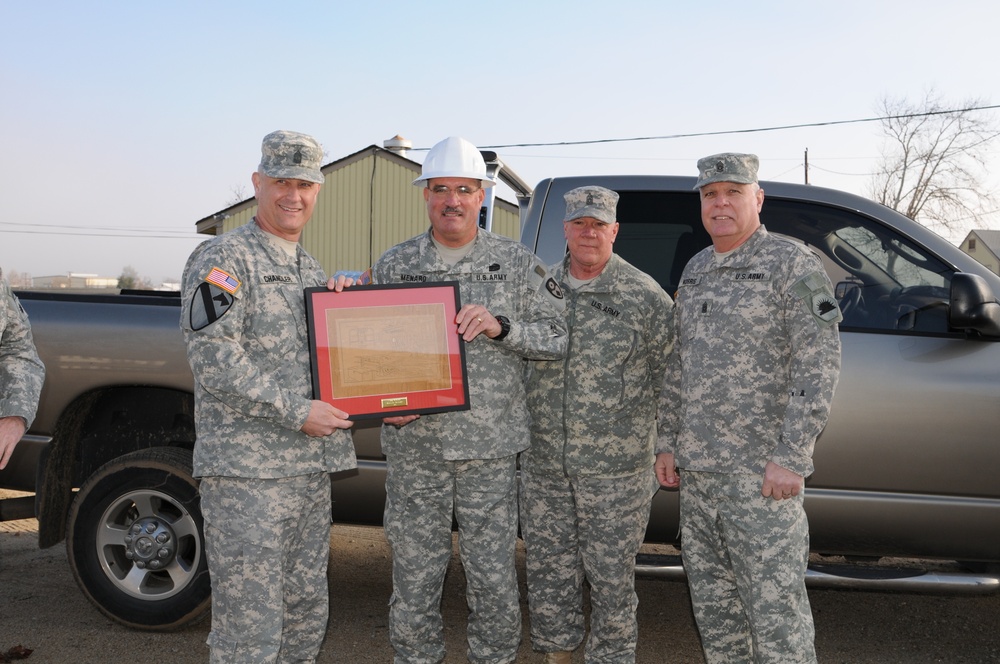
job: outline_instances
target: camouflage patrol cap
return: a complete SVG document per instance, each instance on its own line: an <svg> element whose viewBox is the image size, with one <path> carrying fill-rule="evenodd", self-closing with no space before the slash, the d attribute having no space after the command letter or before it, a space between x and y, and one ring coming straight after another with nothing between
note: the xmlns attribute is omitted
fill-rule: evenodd
<svg viewBox="0 0 1000 664"><path fill-rule="evenodd" d="M698 180L694 188L699 189L706 185L717 182L733 182L743 184L749 184L756 183L759 164L758 156L751 154L729 153L721 153L699 159L697 163L699 174Z"/></svg>
<svg viewBox="0 0 1000 664"><path fill-rule="evenodd" d="M571 190L564 195L566 206L565 222L584 217L591 217L612 225L617 222L616 207L619 197L618 193L600 186L583 186Z"/></svg>
<svg viewBox="0 0 1000 664"><path fill-rule="evenodd" d="M268 134L263 140L261 150L262 156L258 171L269 177L280 178L297 179L321 184L326 180L320 169L323 153L321 146L313 137L301 133L279 130Z"/></svg>

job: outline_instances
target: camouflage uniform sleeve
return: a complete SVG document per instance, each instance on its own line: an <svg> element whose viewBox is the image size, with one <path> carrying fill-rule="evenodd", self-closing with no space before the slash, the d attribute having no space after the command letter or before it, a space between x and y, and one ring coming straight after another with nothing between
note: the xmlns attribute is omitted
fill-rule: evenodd
<svg viewBox="0 0 1000 664"><path fill-rule="evenodd" d="M788 379L789 399L784 415L781 435L771 460L781 466L804 476L811 474L814 469L812 458L815 442L827 421L840 370L841 350L838 323L841 318L831 283L818 258L810 253L801 255L793 261L789 285L784 294L785 323L790 347L790 359Z"/></svg>
<svg viewBox="0 0 1000 664"><path fill-rule="evenodd" d="M565 304L561 290L552 275L534 255L526 251L527 256L525 296L515 321L512 317L510 333L498 343L530 360L553 360L565 357L568 344L568 331L563 315Z"/></svg>
<svg viewBox="0 0 1000 664"><path fill-rule="evenodd" d="M270 366L261 366L247 350L243 332L250 317L261 313L252 310L247 292L237 292L229 309L215 321L198 330L193 330L190 324L190 308L194 291L215 266L231 274L240 275L246 280L247 272L240 259L224 251L206 251L192 255L183 275L183 303L181 325L186 343L189 362L196 380L208 394L248 417L271 419L289 430L299 431L309 415L311 400L287 389L276 380ZM253 284L242 283L241 289L253 288Z"/></svg>
<svg viewBox="0 0 1000 664"><path fill-rule="evenodd" d="M679 347L680 341L677 328L678 322L677 303L671 309L669 322L671 345L666 360L663 375L663 381L659 393L657 413L657 439L655 447L655 453L674 453L680 425L681 407L680 394L681 378L680 351Z"/></svg>
<svg viewBox="0 0 1000 664"><path fill-rule="evenodd" d="M646 322L647 326L646 331L647 335L646 346L652 350L648 355L650 376L661 376L665 375L668 359L674 344L675 334L673 325L674 311L674 302L663 290L658 290ZM658 398L662 388L662 383L657 380L654 384L654 396Z"/></svg>
<svg viewBox="0 0 1000 664"><path fill-rule="evenodd" d="M5 280L0 274L0 305L4 309L0 313L0 376L0 417L18 416L23 418L29 428L34 419L44 379L45 370L35 348L27 315Z"/></svg>
<svg viewBox="0 0 1000 664"><path fill-rule="evenodd" d="M384 253L382 258L381 256L370 268L371 282L373 284L386 284L388 279L385 255Z"/></svg>

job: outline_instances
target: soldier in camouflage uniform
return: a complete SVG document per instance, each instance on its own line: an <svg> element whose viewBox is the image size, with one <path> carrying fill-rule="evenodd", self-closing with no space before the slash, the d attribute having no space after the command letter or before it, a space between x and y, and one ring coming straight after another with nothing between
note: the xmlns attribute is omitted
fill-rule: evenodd
<svg viewBox="0 0 1000 664"><path fill-rule="evenodd" d="M589 185L566 193L565 233L570 253L554 271L567 300L565 315L569 331L568 353L565 360L531 363L527 384L532 436L530 448L521 454L521 527L527 555L527 576L533 648L547 653L546 663L567 664L584 638L583 582L586 577L591 587L591 629L584 656L587 663L634 663L637 633L634 559L642 542L657 484L653 469L657 401L673 336L673 302L656 281L611 252L619 228L616 216L617 192Z"/></svg>
<svg viewBox="0 0 1000 664"><path fill-rule="evenodd" d="M208 638L212 663L314 662L326 633L329 597L327 578L331 500L329 473L357 467L346 413L313 398L303 289L326 284L323 267L297 244L302 229L309 220L324 176L320 170L323 149L311 136L279 130L263 138L261 163L252 178L259 212L249 223L201 245L191 254L183 275L183 305L181 324L194 377L197 439L194 455L194 472L201 480L201 506L205 521L206 548L213 585L212 629Z"/></svg>
<svg viewBox="0 0 1000 664"><path fill-rule="evenodd" d="M34 419L44 379L45 370L34 346L28 317L0 271L0 469L5 468L17 444Z"/></svg>
<svg viewBox="0 0 1000 664"><path fill-rule="evenodd" d="M803 506L804 477L813 472L813 445L826 423L840 368L839 309L820 259L801 243L768 234L758 217L765 197L757 182L758 159L753 155L727 153L704 158L698 161L702 220L714 243L687 264L676 299L678 334L661 400L662 435L657 445L657 475L664 486L680 486L683 558L706 659L710 664L754 662L791 664L815 662L814 629L804 579L809 550L808 526Z"/></svg>
<svg viewBox="0 0 1000 664"><path fill-rule="evenodd" d="M398 664L434 664L444 661L445 651L440 604L445 574L452 552L452 516L459 526L459 549L467 581L469 662L499 664L515 661L521 635L519 597L514 564L517 522L515 467L517 453L528 447L528 419L523 382L525 359L559 359L565 354L566 338L560 291L537 258L521 244L477 227L485 187L493 186L477 148L455 136L438 143L427 155L420 178L431 224L429 231L389 249L373 266L374 283L458 281L462 306L455 319L465 343L471 410L428 415L385 418L382 430L382 449L388 461L384 528L393 553L393 592L390 602L390 638Z"/></svg>

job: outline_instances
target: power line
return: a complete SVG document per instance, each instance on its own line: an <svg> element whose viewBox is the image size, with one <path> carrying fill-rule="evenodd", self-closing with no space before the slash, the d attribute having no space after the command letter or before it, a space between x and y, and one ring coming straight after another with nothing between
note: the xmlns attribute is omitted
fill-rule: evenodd
<svg viewBox="0 0 1000 664"><path fill-rule="evenodd" d="M186 233L190 231L175 230L169 227L147 228L139 228L132 226L113 226L109 227L89 226L82 227L76 225L16 222L8 222L0 221L0 226L24 226L84 230L128 231L137 233L154 232L177 233Z"/></svg>
<svg viewBox="0 0 1000 664"><path fill-rule="evenodd" d="M772 175L767 176L766 180L767 179L773 180L782 177L787 174L791 172L795 171L804 166L804 162L800 162L791 168L785 171Z"/></svg>
<svg viewBox="0 0 1000 664"><path fill-rule="evenodd" d="M108 233L69 232L56 230L24 230L0 229L0 233L31 234L86 237L109 238L133 238L156 239L207 239L209 236L195 234L183 235L167 235Z"/></svg>
<svg viewBox="0 0 1000 664"><path fill-rule="evenodd" d="M192 236L191 231L177 230L168 227L150 228L123 227L119 226L106 227L96 226L80 226L76 225L15 222L6 222L0 221L0 227L4 226L27 227L31 229L41 228L62 229L81 231L102 231L135 233L134 237L141 237L150 233L162 233L174 235L185 235ZM22 231L12 229L13 232L32 232L27 230ZM0 232L4 232L4 228L0 228ZM170 237L166 235L157 237Z"/></svg>
<svg viewBox="0 0 1000 664"><path fill-rule="evenodd" d="M824 168L817 165L813 162L809 165L816 170L838 175L854 177L867 177L871 176L871 173L850 173Z"/></svg>
<svg viewBox="0 0 1000 664"><path fill-rule="evenodd" d="M785 125L766 127L656 136L596 139L573 141L504 144L481 146L481 149L493 149L531 147L544 147L586 145L675 139L765 132L852 124L856 124L942 115L999 109L1000 105L990 105L907 114L843 120ZM414 150L426 150L430 148L414 148Z"/></svg>

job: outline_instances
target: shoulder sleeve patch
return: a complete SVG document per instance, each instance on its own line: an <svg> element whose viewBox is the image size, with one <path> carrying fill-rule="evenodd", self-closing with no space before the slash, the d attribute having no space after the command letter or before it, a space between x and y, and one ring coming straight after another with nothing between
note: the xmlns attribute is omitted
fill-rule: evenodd
<svg viewBox="0 0 1000 664"><path fill-rule="evenodd" d="M822 273L810 273L795 283L792 288L793 292L805 303L817 324L823 328L840 322L843 318L837 301L830 289L828 279Z"/></svg>
<svg viewBox="0 0 1000 664"><path fill-rule="evenodd" d="M192 294L189 309L190 313L189 324L192 330L197 331L207 327L221 318L231 307L234 301L233 295L206 280L198 285Z"/></svg>
<svg viewBox="0 0 1000 664"><path fill-rule="evenodd" d="M548 276L545 281L545 287L549 294L556 299L563 300L564 296L559 285L552 276Z"/></svg>
<svg viewBox="0 0 1000 664"><path fill-rule="evenodd" d="M826 293L814 293L811 298L811 306L813 315L824 324L829 325L840 321L842 318L838 303L834 297Z"/></svg>
<svg viewBox="0 0 1000 664"><path fill-rule="evenodd" d="M205 277L204 281L214 285L223 290L234 295L241 285L241 282L231 275L217 267L213 267L209 274Z"/></svg>
<svg viewBox="0 0 1000 664"><path fill-rule="evenodd" d="M532 289L538 291L541 287L548 296L549 301L553 303L561 312L565 306L563 293L558 283L545 266L536 258L528 275L528 282Z"/></svg>

